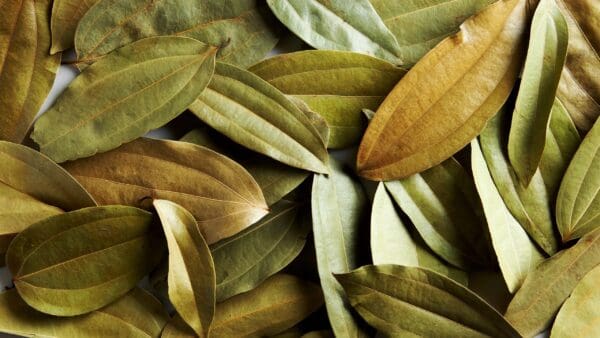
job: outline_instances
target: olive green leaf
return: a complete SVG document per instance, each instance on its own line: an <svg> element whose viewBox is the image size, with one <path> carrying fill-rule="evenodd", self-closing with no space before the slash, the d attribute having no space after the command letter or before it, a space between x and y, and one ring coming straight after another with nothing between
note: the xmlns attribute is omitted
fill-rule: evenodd
<svg viewBox="0 0 600 338"><path fill-rule="evenodd" d="M368 208L368 201L360 183L344 171L342 164L331 157L331 172L329 176L319 174L314 177L312 189L312 216L314 237L318 269L330 323L336 335L346 337L356 337L365 335L355 321L350 310L350 305L345 298L342 287L335 279L331 273L342 273L350 271L359 266L360 229L364 224L363 220Z"/></svg>
<svg viewBox="0 0 600 338"><path fill-rule="evenodd" d="M600 335L600 308L598 305L600 302L600 291L598 288L598 281L600 281L600 265L586 274L582 280L576 286L570 296L562 306L553 324L551 334L551 338L583 337L591 337Z"/></svg>
<svg viewBox="0 0 600 338"><path fill-rule="evenodd" d="M290 275L277 274L267 280L253 290L231 298L224 302L217 305L217 309L211 332L211 337L253 337L273 335L292 327L323 305L323 296L319 286Z"/></svg>
<svg viewBox="0 0 600 338"><path fill-rule="evenodd" d="M376 191L373 203L371 217L371 248L372 260L375 265L392 264L427 268L453 279L466 286L468 282L468 277L465 272L448 265L430 252L413 238L402 220L396 211L393 200L385 188L384 184L380 183Z"/></svg>
<svg viewBox="0 0 600 338"><path fill-rule="evenodd" d="M0 5L0 12L3 18L0 22L0 139L18 143L22 142L52 86L60 64L60 55L52 56L48 54L51 42L49 20L51 0L1 0Z"/></svg>
<svg viewBox="0 0 600 338"><path fill-rule="evenodd" d="M147 198L167 199L179 204L191 212L198 222L204 238L210 244L235 234L262 218L268 211L259 187L252 177L240 165L224 156L203 147L184 142L156 140L141 138L120 147L112 151L76 161L65 163L64 167L85 186L101 205L120 204L142 207L149 207L144 203Z"/></svg>
<svg viewBox="0 0 600 338"><path fill-rule="evenodd" d="M579 238L596 228L600 227L600 173L598 169L600 165L600 122L597 122L584 139L569 165L562 181L558 195L556 209L556 216L559 230L562 236L563 242Z"/></svg>
<svg viewBox="0 0 600 338"><path fill-rule="evenodd" d="M181 37L156 37L138 41L116 51L87 69L73 81L52 107L36 123L31 137L38 143L41 151L57 162L77 159L113 149L124 143L141 136L150 130L164 125L185 110L207 85L213 73L215 49L193 39Z"/></svg>
<svg viewBox="0 0 600 338"><path fill-rule="evenodd" d="M215 312L216 296L216 285L215 268L209 247L201 234L193 215L182 207L172 202L165 200L154 200L153 204L160 218L167 241L169 253L168 288L169 298L174 307L189 326L193 328L199 337L208 337L211 323Z"/></svg>
<svg viewBox="0 0 600 338"><path fill-rule="evenodd" d="M510 161L521 183L527 187L538 168L546 142L550 116L562 70L566 58L568 41L568 30L566 22L554 0L541 0L536 9L531 26L530 41L514 112L512 116L508 146L508 153Z"/></svg>
<svg viewBox="0 0 600 338"><path fill-rule="evenodd" d="M494 3L466 21L459 32L442 41L416 64L401 80L381 104L362 139L357 158L357 166L359 175L372 180L390 180L404 178L432 167L447 159L469 143L484 128L486 123L502 106L510 94L522 64L522 48L527 36L528 18L525 0L502 0Z"/></svg>
<svg viewBox="0 0 600 338"><path fill-rule="evenodd" d="M343 286L353 306L369 324L388 336L459 337L520 337L505 319L489 305L475 294L463 286L444 276L425 269L392 265L372 265L362 267L349 273L335 275Z"/></svg>
<svg viewBox="0 0 600 338"><path fill-rule="evenodd" d="M249 70L253 72L286 94L291 95L304 101L312 109L326 119L331 129L331 134L328 147L336 149L350 146L358 142L367 126L361 113L361 109L366 108L375 110L389 92L403 76L406 71L387 62L370 56L352 52L311 50L279 55L263 61L253 66Z"/></svg>
<svg viewBox="0 0 600 338"><path fill-rule="evenodd" d="M142 338L159 337L162 330L168 320L168 315L159 301L147 292L139 288L134 288L124 296L107 306L84 315L69 318L52 316L36 311L21 299L16 290L12 290L0 293L0 332L22 336L51 337L87 337L91 338L122 337Z"/></svg>
<svg viewBox="0 0 600 338"><path fill-rule="evenodd" d="M52 45L50 51L51 55L73 47L74 43L74 35L79 21L84 15L98 0L54 0L53 3L51 19Z"/></svg>
<svg viewBox="0 0 600 338"><path fill-rule="evenodd" d="M567 60L564 68L558 90L558 96L565 105L578 128L583 131L589 131L600 114L600 79L597 75L600 71L600 29L596 19L600 16L600 7L596 0L556 0L567 21L569 32L569 40Z"/></svg>
<svg viewBox="0 0 600 338"><path fill-rule="evenodd" d="M308 118L311 123L315 128L324 144L328 147L330 139L331 130L327 121L323 116L316 112L312 110L310 106L301 99L291 95L286 95L286 97L298 107Z"/></svg>
<svg viewBox="0 0 600 338"><path fill-rule="evenodd" d="M332 331L326 330L322 330L320 331L312 331L305 334L300 337L302 338L333 338L335 337Z"/></svg>
<svg viewBox="0 0 600 338"><path fill-rule="evenodd" d="M536 171L528 187L523 186L519 181L516 174L509 162L507 151L508 131L510 124L510 113L505 106L495 117L490 120L480 136L480 145L487 167L497 190L511 214L544 252L550 255L556 253L558 246L558 240L554 225L552 212L553 208L552 202L556 195L551 196L540 170ZM549 141L555 136L552 130L546 134ZM556 135L556 141L563 136ZM552 170L560 170L560 168L547 169ZM544 164L548 163L546 159Z"/></svg>
<svg viewBox="0 0 600 338"><path fill-rule="evenodd" d="M136 208L121 206L108 206L86 208L50 217L30 226L15 237L6 254L7 265L13 275L14 283L23 300L38 311L59 316L73 316L90 312L110 304L133 288L141 278L149 272L158 262L162 253L161 245L153 231L151 214Z"/></svg>
<svg viewBox="0 0 600 338"><path fill-rule="evenodd" d="M531 337L547 328L550 324L560 307L583 277L600 263L600 230L596 230L582 237L573 247L562 251L543 262L533 271L529 275L511 302L505 315L508 321L512 323L523 336Z"/></svg>
<svg viewBox="0 0 600 338"><path fill-rule="evenodd" d="M502 198L495 185L486 163L478 142L474 140L471 144L471 157L473 174L479 195L481 199L486 217L492 242L502 274L510 292L515 292L520 286L528 274L544 258L531 241L526 233L504 204Z"/></svg>
<svg viewBox="0 0 600 338"><path fill-rule="evenodd" d="M176 314L169 322L164 329L161 335L161 338L195 338L197 337L193 329L189 327L181 317L180 315Z"/></svg>
<svg viewBox="0 0 600 338"><path fill-rule="evenodd" d="M211 248L216 270L217 290L217 300L222 301L238 294L251 290L272 275L278 272L291 263L301 252L305 244L310 228L310 223L305 220L300 212L300 207L297 203L285 200L281 201L273 205L271 213L256 224L235 236L218 243Z"/></svg>
<svg viewBox="0 0 600 338"><path fill-rule="evenodd" d="M355 0L351 2L340 0L266 0L270 8L284 25L307 43L317 49L324 49L352 51L365 53L385 59L395 64L403 62L399 59L399 46L393 34L389 31L368 0Z"/></svg>
<svg viewBox="0 0 600 338"><path fill-rule="evenodd" d="M485 229L483 214L477 200L475 187L472 180L466 171L454 158L450 159L430 169L402 180L385 182L385 186L398 205L409 217L423 239L432 250L446 261L457 267L465 269L477 265L486 265L487 245L484 233Z"/></svg>
<svg viewBox="0 0 600 338"><path fill-rule="evenodd" d="M243 146L291 166L321 173L327 172L327 151L321 136L305 114L281 92L259 77L245 70L223 63L217 63L214 76L208 87L189 108L193 113L210 126Z"/></svg>
<svg viewBox="0 0 600 338"><path fill-rule="evenodd" d="M219 48L218 58L223 61L246 67L260 60L274 47L278 40L279 28L275 19L263 3L255 0L232 0L220 1L200 0L196 1L180 0L134 0L126 1L100 0L94 7L90 9L80 21L75 34L75 45L78 57L83 62L90 63L116 49L140 39L152 36L181 36L193 38Z"/></svg>
<svg viewBox="0 0 600 338"><path fill-rule="evenodd" d="M412 66L424 55L446 37L458 31L460 24L468 18L496 0L432 0L420 1L410 0L406 1L386 0L370 0L375 9L391 32L395 35L400 47L400 56L405 66Z"/></svg>

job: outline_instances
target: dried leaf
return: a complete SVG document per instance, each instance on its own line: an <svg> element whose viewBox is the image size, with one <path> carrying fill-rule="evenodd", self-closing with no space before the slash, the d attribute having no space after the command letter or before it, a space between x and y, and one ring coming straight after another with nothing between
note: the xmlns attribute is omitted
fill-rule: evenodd
<svg viewBox="0 0 600 338"><path fill-rule="evenodd" d="M51 20L52 42L50 53L53 54L72 48L74 44L74 35L79 21L92 6L100 0L54 0L53 3Z"/></svg>
<svg viewBox="0 0 600 338"><path fill-rule="evenodd" d="M324 144L328 147L330 139L330 128L328 123L323 116L316 112L311 109L310 106L301 99L291 95L286 95L286 97L298 107L308 118L311 123L315 128Z"/></svg>
<svg viewBox="0 0 600 338"><path fill-rule="evenodd" d="M75 316L93 311L112 303L133 288L158 262L162 253L161 246L153 232L151 214L136 208L120 206L86 208L48 218L32 225L15 237L6 254L6 262L13 276L15 286L23 300L38 311L58 316Z"/></svg>
<svg viewBox="0 0 600 338"><path fill-rule="evenodd" d="M50 110L45 113L36 123L32 137L40 147L41 151L57 162L77 159L113 149L167 123L187 108L207 85L213 73L215 49L193 39L180 37L156 37L138 41L116 51L87 69L72 82Z"/></svg>
<svg viewBox="0 0 600 338"><path fill-rule="evenodd" d="M86 159L65 163L64 167L85 186L101 205L120 204L143 207L148 205L144 203L147 198L167 199L179 204L191 212L198 222L204 238L210 244L239 232L263 217L268 211L259 187L251 176L237 163L206 148L183 142L147 139L141 138L120 147L112 151Z"/></svg>
<svg viewBox="0 0 600 338"><path fill-rule="evenodd" d="M457 34L447 38L440 43L408 72L382 103L364 135L358 154L357 165L360 176L375 180L389 180L407 177L441 163L466 145L484 128L485 124L501 107L511 92L522 62L522 49L527 27L526 0L502 0L491 5L465 22Z"/></svg>

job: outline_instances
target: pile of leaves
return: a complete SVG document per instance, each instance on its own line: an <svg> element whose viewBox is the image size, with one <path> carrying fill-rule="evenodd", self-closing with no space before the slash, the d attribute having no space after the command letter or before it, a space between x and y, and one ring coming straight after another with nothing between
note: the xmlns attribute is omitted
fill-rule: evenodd
<svg viewBox="0 0 600 338"><path fill-rule="evenodd" d="M264 0L0 0L0 263L9 269L15 287L0 293L0 332L29 336L82 337L231 337L254 336L303 337L423 336L428 337L530 337L551 327L551 337L589 337L600 333L600 121L600 3L596 0ZM75 60L62 60L81 71L46 112L33 122L53 84L64 51L75 49ZM143 137L146 133L169 124L187 132L170 141ZM301 41L303 50L265 58L279 42Z"/></svg>

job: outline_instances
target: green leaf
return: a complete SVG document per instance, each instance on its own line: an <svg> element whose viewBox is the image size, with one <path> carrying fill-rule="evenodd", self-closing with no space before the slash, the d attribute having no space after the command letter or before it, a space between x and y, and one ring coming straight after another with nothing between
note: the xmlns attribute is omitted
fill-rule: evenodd
<svg viewBox="0 0 600 338"><path fill-rule="evenodd" d="M266 0L271 9L284 25L307 43L317 49L328 49L361 52L382 58L396 64L400 64L398 42L382 21L368 0L355 0L350 3L342 0Z"/></svg>
<svg viewBox="0 0 600 338"><path fill-rule="evenodd" d="M176 314L169 322L161 334L161 338L195 338L197 337L193 329L189 327L181 317L180 315Z"/></svg>
<svg viewBox="0 0 600 338"><path fill-rule="evenodd" d="M215 49L193 39L181 37L158 37L141 40L120 49L88 68L69 85L49 111L37 120L32 137L40 147L41 151L57 162L77 159L113 149L167 123L186 109L202 91L209 82L213 72Z"/></svg>
<svg viewBox="0 0 600 338"><path fill-rule="evenodd" d="M458 337L519 337L518 333L506 321L502 316L475 294L459 284L446 277L425 269L392 265L369 265L349 273L336 275L348 295L353 306L370 325L389 336Z"/></svg>
<svg viewBox="0 0 600 338"><path fill-rule="evenodd" d="M477 140L471 142L471 157L473 174L486 217L492 242L502 274L510 292L515 292L523 282L526 277L543 258L541 254L531 241L526 233L504 204L503 200L494 183Z"/></svg>
<svg viewBox="0 0 600 338"><path fill-rule="evenodd" d="M25 139L28 131L52 86L60 64L60 55L52 56L48 54L51 42L49 20L51 0L21 0L17 1L1 1L0 6L0 12L3 18L0 23L0 139L20 143Z"/></svg>
<svg viewBox="0 0 600 338"><path fill-rule="evenodd" d="M385 182L386 188L398 205L409 217L423 239L432 250L446 261L457 267L466 269L475 265L485 265L487 253L487 243L482 240L485 227L480 205L477 200L475 187L472 180L466 171L455 159L451 158L439 165L420 173L401 180Z"/></svg>
<svg viewBox="0 0 600 338"><path fill-rule="evenodd" d="M600 230L596 230L581 238L577 244L570 248L562 251L543 262L535 270L530 273L520 289L516 294L511 302L505 315L508 321L512 323L523 336L531 337L544 330L550 325L560 307L583 277L600 263Z"/></svg>
<svg viewBox="0 0 600 338"><path fill-rule="evenodd" d="M53 2L51 20L52 44L50 51L51 54L53 54L72 48L74 44L74 35L79 21L92 6L100 0L54 0Z"/></svg>
<svg viewBox="0 0 600 338"><path fill-rule="evenodd" d="M556 216L559 230L562 236L563 242L579 238L600 226L600 173L597 169L600 165L600 122L597 122L584 139L568 167L561 184L557 199Z"/></svg>
<svg viewBox="0 0 600 338"><path fill-rule="evenodd" d="M598 282L600 279L600 267L596 267L585 275L575 288L569 297L561 307L552 327L551 338L585 337L597 336L600 332L600 302L600 291L598 288Z"/></svg>
<svg viewBox="0 0 600 338"><path fill-rule="evenodd" d="M182 207L172 202L165 200L154 200L153 204L160 218L167 241L169 253L168 288L169 298L174 307L182 316L186 323L191 326L199 337L208 337L211 323L214 317L216 300L216 285L215 268L209 247L201 234L197 223L192 215Z"/></svg>
<svg viewBox="0 0 600 338"><path fill-rule="evenodd" d="M359 266L359 250L361 238L361 228L367 212L368 202L361 185L345 171L341 163L331 158L331 165L332 171L329 176L321 175L315 175L312 188L312 216L314 237L318 269L330 323L336 335L344 337L359 337L365 334L355 321L350 310L350 305L345 298L342 286L337 282L331 273L342 273L350 271Z"/></svg>
<svg viewBox="0 0 600 338"><path fill-rule="evenodd" d="M325 118L318 113L312 110L310 106L301 99L291 95L286 95L286 97L298 107L308 118L311 123L315 128L324 144L327 146L329 145L330 137L330 128L328 123Z"/></svg>
<svg viewBox="0 0 600 338"><path fill-rule="evenodd" d="M222 63L217 63L214 76L208 87L189 108L193 113L210 126L243 146L291 166L321 173L327 172L327 151L321 136L304 113L281 92L257 76L243 69Z"/></svg>
<svg viewBox="0 0 600 338"><path fill-rule="evenodd" d="M446 37L458 31L459 25L468 18L496 0L415 0L402 1L390 0L369 0L386 25L395 36L400 46L400 56L405 66L412 66L424 55Z"/></svg>
<svg viewBox="0 0 600 338"><path fill-rule="evenodd" d="M75 33L75 45L78 57L83 62L90 63L116 49L140 39L152 36L180 36L189 37L219 48L217 57L222 61L246 67L260 60L274 47L278 40L279 28L275 19L262 1L250 0L226 0L222 1L200 0L196 1L180 0L161 1L149 0L134 0L126 1L100 0L81 20Z"/></svg>
<svg viewBox="0 0 600 338"><path fill-rule="evenodd" d="M542 157L547 137L547 132L554 101L563 66L566 58L568 42L568 28L566 22L554 0L541 0L536 9L531 26L530 41L514 112L512 118L508 146L509 159L522 184L527 187L536 172Z"/></svg>
<svg viewBox="0 0 600 338"><path fill-rule="evenodd" d="M380 183L376 191L372 207L371 220L371 246L372 260L375 265L392 264L427 268L453 279L466 286L468 282L468 277L466 273L447 264L430 252L413 238L402 220L396 210L392 198L386 190L384 184Z"/></svg>
<svg viewBox="0 0 600 338"><path fill-rule="evenodd" d="M267 207L259 187L252 177L240 165L226 157L205 148L184 142L156 140L141 138L120 147L112 151L76 161L65 163L65 168L79 180L91 193L101 205L119 204L150 208L146 202L148 198L167 199L179 204L191 212L198 222L205 239L210 244L239 232L260 219L268 212Z"/></svg>
<svg viewBox="0 0 600 338"><path fill-rule="evenodd" d="M86 208L48 218L32 225L15 237L6 254L6 262L13 276L15 286L24 301L34 308L42 312L58 316L73 316L90 312L106 306L119 298L133 288L158 262L162 253L161 246L153 231L151 214L136 208L120 206Z"/></svg>
<svg viewBox="0 0 600 338"><path fill-rule="evenodd" d="M21 299L16 290L12 290L0 293L0 332L22 336L57 337L85 337L94 338L117 337L146 338L159 336L168 319L168 314L164 309L161 303L149 293L139 288L134 288L126 295L107 306L84 315L69 318L52 316L36 311Z"/></svg>
<svg viewBox="0 0 600 338"><path fill-rule="evenodd" d="M216 244L211 249L216 268L217 294L218 301L222 301L236 295L253 289L267 278L283 269L293 261L301 252L305 244L310 228L310 223L305 220L300 212L300 205L286 200L282 200L274 205L269 215L250 228L239 234Z"/></svg>
<svg viewBox="0 0 600 338"><path fill-rule="evenodd" d="M326 119L332 130L328 147L334 149L347 147L357 143L363 135L366 124L360 110L366 108L375 110L389 92L406 72L383 60L357 53L338 51L324 51L311 50L279 55L265 60L251 67L250 70L286 94L291 95L304 101L312 109Z"/></svg>

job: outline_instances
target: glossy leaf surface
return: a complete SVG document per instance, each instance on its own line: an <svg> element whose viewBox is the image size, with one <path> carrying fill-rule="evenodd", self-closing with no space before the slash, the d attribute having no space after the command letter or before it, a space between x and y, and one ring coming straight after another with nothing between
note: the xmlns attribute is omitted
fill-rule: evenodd
<svg viewBox="0 0 600 338"><path fill-rule="evenodd" d="M54 0L53 3L51 20L52 42L50 53L53 54L72 48L74 45L74 38L76 29L79 21L92 6L100 0Z"/></svg>

